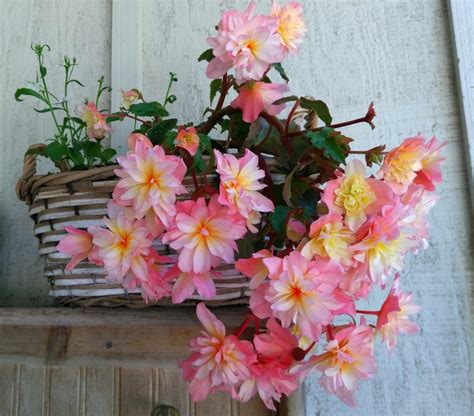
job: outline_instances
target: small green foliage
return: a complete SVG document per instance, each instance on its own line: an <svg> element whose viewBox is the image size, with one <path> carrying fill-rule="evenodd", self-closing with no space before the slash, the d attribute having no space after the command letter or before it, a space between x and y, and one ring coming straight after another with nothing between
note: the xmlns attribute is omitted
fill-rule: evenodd
<svg viewBox="0 0 474 416"><path fill-rule="evenodd" d="M133 114L139 117L164 117L169 115L168 111L164 107L163 105L158 102L155 101L151 102L132 104L128 110Z"/></svg>
<svg viewBox="0 0 474 416"><path fill-rule="evenodd" d="M306 109L315 111L318 117L328 126L332 123L332 117L329 110L327 106L323 101L319 100L315 100L302 97L300 103L301 107Z"/></svg>
<svg viewBox="0 0 474 416"><path fill-rule="evenodd" d="M177 119L173 118L161 120L156 123L148 130L147 135L154 145L160 144L164 141L167 136L168 132L176 127L177 123Z"/></svg>
<svg viewBox="0 0 474 416"><path fill-rule="evenodd" d="M273 228L280 236L286 236L286 224L288 216L291 210L291 207L280 205L282 206L276 206L274 212L270 214L269 218Z"/></svg>
<svg viewBox="0 0 474 416"><path fill-rule="evenodd" d="M320 150L323 150L324 156L333 160L339 164L343 164L347 155L347 151L349 150L348 145L351 139L328 127L326 127L316 132L307 132L306 135L310 140L313 146Z"/></svg>
<svg viewBox="0 0 474 416"><path fill-rule="evenodd" d="M222 84L222 80L220 79L214 79L210 84L210 105L212 105L212 103L217 93L220 89Z"/></svg>
<svg viewBox="0 0 474 416"><path fill-rule="evenodd" d="M198 58L198 62L205 61L210 62L214 57L212 48L205 50Z"/></svg>
<svg viewBox="0 0 474 416"><path fill-rule="evenodd" d="M281 63L276 63L272 65L273 67L280 75L286 82L289 82L289 79Z"/></svg>

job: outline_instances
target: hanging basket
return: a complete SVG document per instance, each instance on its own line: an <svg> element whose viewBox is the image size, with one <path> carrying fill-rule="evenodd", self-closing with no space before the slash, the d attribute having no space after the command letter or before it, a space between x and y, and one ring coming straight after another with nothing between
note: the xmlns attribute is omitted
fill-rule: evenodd
<svg viewBox="0 0 474 416"><path fill-rule="evenodd" d="M64 270L70 258L57 251L57 244L66 233L63 229L70 224L79 229L85 229L92 225L104 225L103 219L107 212L107 206L118 179L114 172L118 165L105 166L82 171L72 171L43 175L36 175L36 155L26 153L23 172L17 183L16 190L18 198L29 205L29 213L35 224L33 233L39 240L39 253L45 260L45 274L50 284L49 295L55 298L59 304L73 304L81 306L126 306L139 308L154 305L172 305L171 300L167 298L146 304L141 297L139 288L135 290L127 290L118 284L107 280L104 269L92 263L83 261L70 272ZM215 282L217 293L215 300L205 302L215 306L247 303L249 294L249 279L238 272L232 264L223 264L215 270L221 275ZM176 254L166 246L159 244L153 247L161 254L166 255L172 259ZM185 177L183 184L191 193L195 190L191 177ZM218 185L218 177L215 173L207 176L207 183ZM197 294L181 305L197 304L201 299ZM45 145L37 144L29 148L37 148ZM283 179L275 177L280 184Z"/></svg>

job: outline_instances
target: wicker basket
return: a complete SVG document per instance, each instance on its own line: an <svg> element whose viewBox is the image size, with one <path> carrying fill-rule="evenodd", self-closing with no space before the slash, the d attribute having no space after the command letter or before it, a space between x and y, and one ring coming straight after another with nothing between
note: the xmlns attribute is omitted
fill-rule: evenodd
<svg viewBox="0 0 474 416"><path fill-rule="evenodd" d="M35 223L34 234L40 240L39 249L40 253L45 259L45 275L49 280L50 286L49 295L56 298L58 304L75 304L81 306L93 306L97 305L114 307L124 305L137 308L152 305L153 303L145 304L140 295L140 290L128 291L121 286L106 280L103 268L87 262L81 262L72 272L66 272L65 267L69 260L67 256L57 251L56 247L61 238L65 235L64 226L71 225L82 230L92 225L103 225L103 218L107 211L107 205L118 179L114 173L117 165L95 168L84 171L74 171L43 175L36 175L36 156L28 153L25 157L23 173L17 184L16 190L18 197L29 205L29 213ZM248 301L248 279L236 271L233 264L227 264L217 268L222 277L215 280L218 296L207 304L216 305L242 304ZM175 254L163 245L156 245L156 250L172 258ZM185 178L184 185L192 192L194 188L191 178ZM216 174L208 176L208 183L217 183L218 178ZM163 299L153 304L172 305L170 299ZM194 304L201 300L197 294L186 304ZM32 145L36 147L43 145Z"/></svg>

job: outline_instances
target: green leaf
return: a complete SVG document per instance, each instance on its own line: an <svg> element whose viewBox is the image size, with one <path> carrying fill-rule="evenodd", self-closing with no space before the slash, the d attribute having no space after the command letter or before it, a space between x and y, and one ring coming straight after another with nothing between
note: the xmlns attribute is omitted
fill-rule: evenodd
<svg viewBox="0 0 474 416"><path fill-rule="evenodd" d="M130 112L137 116L148 116L153 117L157 116L162 117L168 116L169 114L162 104L158 102L149 102L143 103L132 104L129 109Z"/></svg>
<svg viewBox="0 0 474 416"><path fill-rule="evenodd" d="M52 141L54 142L49 143L46 148L46 156L49 157L52 161L56 163L61 161L61 160L67 156L68 150L67 146L63 144L56 141Z"/></svg>
<svg viewBox="0 0 474 416"><path fill-rule="evenodd" d="M325 127L321 130L316 132L307 132L306 134L310 139L312 145L318 149L323 150L324 155L340 164L345 162L346 154L344 146L347 146L347 143L344 143L346 138L339 133L340 132L336 132L331 128Z"/></svg>
<svg viewBox="0 0 474 416"><path fill-rule="evenodd" d="M221 79L216 79L212 81L210 85L210 103L212 106L212 103L217 93L221 87L222 82Z"/></svg>
<svg viewBox="0 0 474 416"><path fill-rule="evenodd" d="M39 113L46 113L52 111L63 111L65 110L59 107L53 107L51 108L45 108L40 110L35 108L33 108L33 110Z"/></svg>
<svg viewBox="0 0 474 416"><path fill-rule="evenodd" d="M318 117L328 126L332 123L332 117L329 110L327 106L323 101L319 100L314 100L303 97L302 96L300 106L306 109L315 111Z"/></svg>
<svg viewBox="0 0 474 416"><path fill-rule="evenodd" d="M177 136L177 132L173 130L170 130L166 132L165 138L162 142L161 145L166 149L164 150L172 151L175 147L175 143L174 143Z"/></svg>
<svg viewBox="0 0 474 416"><path fill-rule="evenodd" d="M198 133L199 141L199 146L202 150L206 150L210 155L212 152L211 138L209 136L200 133L199 135Z"/></svg>
<svg viewBox="0 0 474 416"><path fill-rule="evenodd" d="M42 95L39 93L31 89L27 88L21 88L16 90L15 95L15 100L18 101L23 101L22 96L32 96L44 102L46 102Z"/></svg>
<svg viewBox="0 0 474 416"><path fill-rule="evenodd" d="M165 140L167 132L171 130L175 127L177 123L177 119L171 118L173 119L168 119L162 120L155 124L148 130L147 135L154 145L161 144Z"/></svg>
<svg viewBox="0 0 474 416"><path fill-rule="evenodd" d="M317 204L320 198L320 193L312 189L308 189L303 192L300 198L299 204L304 210L305 215L310 219L314 214L316 212Z"/></svg>
<svg viewBox="0 0 474 416"><path fill-rule="evenodd" d="M193 166L198 174L202 172L206 169L206 165L202 157L203 156L203 152L201 146L197 151L195 155L193 157Z"/></svg>
<svg viewBox="0 0 474 416"><path fill-rule="evenodd" d="M275 69L286 82L289 82L289 79L281 63L277 63L273 64L273 66Z"/></svg>
<svg viewBox="0 0 474 416"><path fill-rule="evenodd" d="M211 47L210 49L205 50L198 58L198 62L205 61L210 62L214 57L213 51Z"/></svg>
<svg viewBox="0 0 474 416"><path fill-rule="evenodd" d="M47 71L46 67L42 66L40 66L40 73L42 77L45 77L47 73Z"/></svg>
<svg viewBox="0 0 474 416"><path fill-rule="evenodd" d="M100 157L102 161L102 162L106 163L110 161L116 154L116 150L111 148L107 148L103 150L101 155Z"/></svg>
<svg viewBox="0 0 474 416"><path fill-rule="evenodd" d="M284 236L286 235L286 220L288 215L292 208L285 206L276 206L274 212L270 214L269 218L273 228L279 235Z"/></svg>
<svg viewBox="0 0 474 416"><path fill-rule="evenodd" d="M69 80L67 84L70 85L68 84L74 83L82 87L84 87L86 86L79 81L75 79L70 79L72 80Z"/></svg>
<svg viewBox="0 0 474 416"><path fill-rule="evenodd" d="M295 101L299 98L298 97L294 95L292 95L290 96L284 97L273 102L273 105L278 105L286 103L286 102Z"/></svg>
<svg viewBox="0 0 474 416"><path fill-rule="evenodd" d="M113 113L115 114L110 114L110 115L106 117L106 122L108 123L116 121L119 121L123 119L124 118L120 115L123 113Z"/></svg>

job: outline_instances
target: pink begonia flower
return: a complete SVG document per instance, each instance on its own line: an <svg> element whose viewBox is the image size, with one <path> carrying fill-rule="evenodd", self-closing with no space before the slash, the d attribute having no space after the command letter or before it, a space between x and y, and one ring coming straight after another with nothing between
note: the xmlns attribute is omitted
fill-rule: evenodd
<svg viewBox="0 0 474 416"><path fill-rule="evenodd" d="M213 58L207 68L206 73L209 78L220 78L231 68L235 68L235 77L238 84L251 80L260 80L271 64L280 62L284 59L285 53L278 30L278 20L262 15L254 16L255 2L251 2L245 12L233 10L224 13L218 27L218 32L216 36L207 38L208 43L213 49Z"/></svg>
<svg viewBox="0 0 474 416"><path fill-rule="evenodd" d="M426 142L423 135L419 135L414 137L405 139L401 145L391 150L385 157L384 162L380 170L379 175L392 189L396 194L403 194L412 183L423 185L427 190L432 191L435 189L435 183L440 183L442 180L440 165L444 158L442 158L440 152L445 143L439 144L434 136L430 141Z"/></svg>
<svg viewBox="0 0 474 416"><path fill-rule="evenodd" d="M190 393L194 401L204 400L211 393L218 390L228 391L234 397L238 396L235 388L237 384L250 377L249 367L257 359L252 344L247 341L240 341L233 335L226 335L224 325L206 307L203 302L196 307L196 314L206 331L190 342L191 356L179 364L183 371L185 380L189 382Z"/></svg>
<svg viewBox="0 0 474 416"><path fill-rule="evenodd" d="M195 128L194 127L190 127L186 129L183 128L179 131L175 140L174 143L177 147L180 147L188 151L191 156L195 155L199 147L200 140Z"/></svg>
<svg viewBox="0 0 474 416"><path fill-rule="evenodd" d="M275 209L273 202L259 192L259 191L267 186L259 181L265 176L265 172L258 167L258 156L246 148L244 156L239 159L232 155L228 154L222 154L218 150L214 150L217 164L216 170L220 177L220 189L218 201L222 204L228 206L231 214L238 213L244 218L248 218L253 211L264 212L271 212Z"/></svg>
<svg viewBox="0 0 474 416"><path fill-rule="evenodd" d="M439 198L439 196L433 193L428 191L422 185L411 184L406 191L400 198L402 203L411 207L413 215L407 217L403 222L413 227L418 231L414 236L415 239L420 242L420 246L425 249L428 247L428 238L429 234L427 216Z"/></svg>
<svg viewBox="0 0 474 416"><path fill-rule="evenodd" d="M343 401L351 407L355 406L355 402L354 393L358 387L360 380L367 380L374 376L376 369L376 365L373 348L374 340L374 330L361 319L360 325L356 326L352 324L345 328L336 331L334 339L329 341L325 348L326 352L313 358L314 365L323 373L319 382L322 387L330 393L335 394Z"/></svg>
<svg viewBox="0 0 474 416"><path fill-rule="evenodd" d="M283 394L287 396L294 392L299 387L297 374L291 374L289 371L295 362L293 355L293 351L298 347L298 340L289 330L281 327L274 318L270 318L266 324L268 333L254 336L254 343L257 354L257 361L250 366L250 377L242 383L238 396L238 400L246 402L257 394L259 395L268 409L276 411L275 406L273 401L280 402L280 399Z"/></svg>
<svg viewBox="0 0 474 416"><path fill-rule="evenodd" d="M352 253L350 246L355 240L353 233L345 226L341 215L335 212L330 212L329 214L322 216L311 224L309 235L310 240L306 243L301 252L306 258L310 259L315 256L332 259L346 267L352 263Z"/></svg>
<svg viewBox="0 0 474 416"><path fill-rule="evenodd" d="M303 17L303 10L301 4L295 1L291 1L282 7L278 5L278 0L273 0L272 4L271 17L276 18L278 22L278 30L282 44L286 51L295 54L298 50L300 45L303 41L303 37L306 29Z"/></svg>
<svg viewBox="0 0 474 416"><path fill-rule="evenodd" d="M135 89L125 90L121 90L122 96L122 107L126 109L127 110L129 110L131 105L136 101L142 97L142 95L139 90Z"/></svg>
<svg viewBox="0 0 474 416"><path fill-rule="evenodd" d="M232 215L227 207L220 204L217 199L217 195L213 195L207 206L203 196L196 201L189 200L175 204L177 213L172 225L162 237L163 242L179 252L178 267L183 272L200 274L209 272L211 268L217 266L222 260L227 263L232 263L234 259L234 253L237 249L236 240L242 238L246 232L245 225L240 216Z"/></svg>
<svg viewBox="0 0 474 416"><path fill-rule="evenodd" d="M353 300L357 300L361 298L366 299L372 290L373 286L373 282L367 273L367 266L362 263L356 263L354 266L349 268L345 271L343 279L338 287L353 298Z"/></svg>
<svg viewBox="0 0 474 416"><path fill-rule="evenodd" d="M89 138L99 139L102 138L111 131L111 127L107 125L105 116L99 112L95 104L91 100L85 105L79 106L79 110L81 119L86 123L87 130L87 134Z"/></svg>
<svg viewBox="0 0 474 416"><path fill-rule="evenodd" d="M135 211L136 218L141 220L152 207L163 224L168 225L171 217L175 214L176 195L185 194L187 189L181 184L186 172L186 167L181 158L166 155L162 147L158 146L151 147L143 140L137 140L135 146L134 152L130 152L124 157L116 157L121 168L113 171L121 178L114 189L113 198L119 205L132 206Z"/></svg>
<svg viewBox="0 0 474 416"><path fill-rule="evenodd" d="M353 160L348 163L345 171L345 175L328 182L322 198L328 207L330 212L334 212L345 216L345 222L351 231L355 231L367 220L367 216L379 212L383 206L393 203L392 193L389 187L382 181L377 179L365 177L365 167L361 161L357 160Z"/></svg>
<svg viewBox="0 0 474 416"><path fill-rule="evenodd" d="M217 273L210 271L202 273L186 272L181 272L178 266L173 266L169 272L174 277L176 277L172 291L172 303L176 304L181 303L185 300L192 297L196 289L202 299L206 300L210 300L214 298L216 294L216 288L212 277L218 277Z"/></svg>
<svg viewBox="0 0 474 416"><path fill-rule="evenodd" d="M390 352L397 344L399 333L416 334L419 330L419 326L415 323L409 320L408 316L419 312L421 308L419 306L412 303L413 293L400 293L399 286L399 276L394 279L393 285L387 298L381 308L378 317L376 328L381 335L383 344L384 342Z"/></svg>
<svg viewBox="0 0 474 416"><path fill-rule="evenodd" d="M68 272L72 271L80 262L88 258L93 249L92 236L88 231L78 229L72 226L66 226L64 229L68 234L63 237L57 246L58 251L71 256L71 259L65 267L65 271Z"/></svg>
<svg viewBox="0 0 474 416"><path fill-rule="evenodd" d="M151 246L153 241L147 229L143 220L134 220L127 217L124 208L119 207L111 200L108 205L108 217L104 218L104 222L107 227L107 229L97 227L93 232L93 244L98 247L98 254L103 261L105 270L107 274L107 278L118 283L122 283L125 276L130 272L138 279L146 281L148 277L148 266L145 257L149 255L152 250Z"/></svg>
<svg viewBox="0 0 474 416"><path fill-rule="evenodd" d="M283 270L277 279L272 279L265 298L271 305L273 316L281 320L283 327L288 328L292 323L298 325L301 330L302 335L314 341L318 341L323 325L329 324L333 318L333 312L343 306L335 297L334 293L343 276L343 268L338 264L333 262L315 261L309 262L299 251L293 251L283 259Z"/></svg>
<svg viewBox="0 0 474 416"><path fill-rule="evenodd" d="M128 138L128 151L132 151L135 149L137 142L143 143L141 144L146 147L152 148L153 146L152 142L150 141L148 137L140 133L131 133Z"/></svg>
<svg viewBox="0 0 474 416"><path fill-rule="evenodd" d="M404 225L401 219L407 216L410 207L399 203L396 205L388 205L384 207L379 215L372 216L357 232L357 243L353 245L354 255L354 259L363 264L372 281L384 287L386 279L390 275L392 271L401 271L403 267L403 260L405 255L410 249L414 249L418 244L412 235L417 232L415 228Z"/></svg>
<svg viewBox="0 0 474 416"><path fill-rule="evenodd" d="M287 223L286 230L286 235L289 240L293 242L298 243L303 238L306 233L306 225L301 221L294 218L290 218Z"/></svg>
<svg viewBox="0 0 474 416"><path fill-rule="evenodd" d="M251 310L254 315L261 319L265 319L271 317L273 313L270 302L266 298L267 294L269 290L270 282L264 282L254 290L251 293L249 301L249 306Z"/></svg>
<svg viewBox="0 0 474 416"><path fill-rule="evenodd" d="M248 230L252 233L256 233L260 230L254 225L257 225L261 223L262 217L261 213L257 211L253 210L249 212L248 217L247 219L246 217L246 225Z"/></svg>
<svg viewBox="0 0 474 416"><path fill-rule="evenodd" d="M243 259L239 259L235 264L235 268L243 274L251 279L249 286L250 289L256 289L266 278L269 272L263 261L266 258L274 256L269 250L264 249L252 254L252 258Z"/></svg>
<svg viewBox="0 0 474 416"><path fill-rule="evenodd" d="M150 301L157 301L164 297L169 296L172 290L171 281L173 277L169 276L168 269L166 266L156 262L156 259L148 258L147 263L148 271L146 280L137 278L134 274L128 274L125 278L123 284L124 287L129 290L140 288L142 296L146 303ZM167 258L162 258L164 262Z"/></svg>
<svg viewBox="0 0 474 416"><path fill-rule="evenodd" d="M264 111L271 115L279 114L285 108L286 104L272 104L277 100L283 97L283 93L289 91L289 87L285 84L277 84L253 81L249 81L239 87L239 93L236 99L231 102L231 107L242 109L242 119L246 122L251 123L257 120L258 116Z"/></svg>

